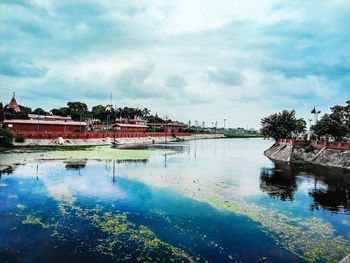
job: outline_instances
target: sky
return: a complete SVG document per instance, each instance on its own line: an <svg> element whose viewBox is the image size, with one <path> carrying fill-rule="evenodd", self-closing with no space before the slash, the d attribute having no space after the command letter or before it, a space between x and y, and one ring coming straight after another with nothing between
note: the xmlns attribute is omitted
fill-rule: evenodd
<svg viewBox="0 0 350 263"><path fill-rule="evenodd" d="M217 120L219 126L223 126L223 119L227 119L225 127L247 127L259 128L261 117L286 109L295 109L299 118L312 119L310 112L314 105L324 113L329 111L330 106L345 103L350 97L350 0L289 1L277 0L256 1L250 0L191 0L163 1L159 0L137 1L117 1L101 0L97 1L41 0L0 0L0 101L7 103L14 91L19 104L34 108L41 107L47 110L63 106L69 101L84 101L89 107L100 104L109 104L112 93L112 104L118 107L147 107L162 117L166 116L185 122L198 120L210 125Z"/></svg>

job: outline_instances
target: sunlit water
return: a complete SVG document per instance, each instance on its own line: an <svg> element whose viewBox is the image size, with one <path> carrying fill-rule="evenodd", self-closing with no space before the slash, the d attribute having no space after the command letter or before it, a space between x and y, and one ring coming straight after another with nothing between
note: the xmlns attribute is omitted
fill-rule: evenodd
<svg viewBox="0 0 350 263"><path fill-rule="evenodd" d="M316 261L321 262L341 259L349 251L350 219L350 176L344 170L275 164L265 157L262 152L273 143L259 139L221 139L217 140L202 140L164 145L165 153L152 156L149 160L137 161L100 161L88 160L74 164L56 160L27 163L18 166L12 174L2 174L0 182L0 262L119 262L123 261L158 262L293 262Z"/></svg>

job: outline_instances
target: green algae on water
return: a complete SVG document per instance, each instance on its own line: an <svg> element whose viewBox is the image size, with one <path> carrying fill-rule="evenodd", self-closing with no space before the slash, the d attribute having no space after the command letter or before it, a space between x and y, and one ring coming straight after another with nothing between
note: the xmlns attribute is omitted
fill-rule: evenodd
<svg viewBox="0 0 350 263"><path fill-rule="evenodd" d="M78 159L99 160L144 160L148 159L151 155L152 151L148 150L127 150L115 149L111 147L107 146L98 146L86 150L68 151L61 151L57 152L57 156L61 158L68 159Z"/></svg>
<svg viewBox="0 0 350 263"><path fill-rule="evenodd" d="M44 224L42 221L42 219L33 215L27 215L25 220L22 221L23 224L27 224L28 225L32 224L35 225L37 224L43 227L44 228L49 228L49 225L48 224Z"/></svg>
<svg viewBox="0 0 350 263"><path fill-rule="evenodd" d="M82 220L93 227L102 234L97 240L97 245L88 249L102 255L110 257L117 261L160 262L194 262L194 260L183 250L165 242L158 238L155 233L145 226L136 224L127 219L127 213L117 213L109 211L103 211L102 207L89 208L83 209L75 204L76 200L64 185L57 185L50 188L49 192L58 204L58 213L56 218L53 217L54 224L44 225L52 229L52 236L57 238L62 242L69 238L62 232L67 231L71 232L75 230L62 223L61 217L71 221L77 219ZM41 220L30 215L27 222L40 224Z"/></svg>
<svg viewBox="0 0 350 263"><path fill-rule="evenodd" d="M332 225L318 218L313 217L305 219L289 217L280 211L274 210L270 210L251 204L243 205L243 201L241 202L236 200L224 201L220 197L212 196L207 196L202 198L214 207L227 210L247 217L261 224L264 231L277 241L275 242L281 245L290 251L309 262L313 262L322 258L328 262L337 262L344 257L350 252L350 245L349 240L341 236L336 236L335 233L336 232Z"/></svg>

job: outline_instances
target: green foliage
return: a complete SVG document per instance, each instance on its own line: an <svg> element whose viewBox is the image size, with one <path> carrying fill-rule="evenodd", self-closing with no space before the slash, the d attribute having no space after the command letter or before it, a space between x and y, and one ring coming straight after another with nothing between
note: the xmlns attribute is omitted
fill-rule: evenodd
<svg viewBox="0 0 350 263"><path fill-rule="evenodd" d="M52 109L51 112L54 115L66 117L71 114L70 113L70 112L68 107L63 107L56 109L57 108Z"/></svg>
<svg viewBox="0 0 350 263"><path fill-rule="evenodd" d="M267 117L264 117L261 121L262 126L260 131L264 138L273 138L276 140L279 138L292 138L294 134L304 132L306 129L306 122L302 119L297 119L295 115L295 111L293 110L291 111L285 110L281 112L273 114Z"/></svg>
<svg viewBox="0 0 350 263"><path fill-rule="evenodd" d="M49 113L44 110L43 109L39 107L40 108L36 108L36 109L32 111L32 114L41 115L49 115Z"/></svg>
<svg viewBox="0 0 350 263"><path fill-rule="evenodd" d="M0 109L1 115L1 117L2 121L4 117L7 119L29 119L28 114L31 113L31 108L19 105L20 111L21 112L17 112L13 109L7 109L1 105Z"/></svg>
<svg viewBox="0 0 350 263"><path fill-rule="evenodd" d="M21 134L17 134L15 137L15 142L19 143L23 143L25 140L24 136Z"/></svg>
<svg viewBox="0 0 350 263"><path fill-rule="evenodd" d="M4 119L4 108L3 103L0 102L0 121L3 121Z"/></svg>
<svg viewBox="0 0 350 263"><path fill-rule="evenodd" d="M12 146L13 145L12 141L13 143L13 137L11 133L4 129L0 129L0 147L4 147L7 148Z"/></svg>
<svg viewBox="0 0 350 263"><path fill-rule="evenodd" d="M347 135L350 131L349 127L346 123L342 116L339 112L334 112L330 114L326 114L321 118L322 119L310 128L319 136L332 136L337 140L341 140L341 138Z"/></svg>
<svg viewBox="0 0 350 263"><path fill-rule="evenodd" d="M69 114L72 118L72 119L77 121L81 119L79 118L84 118L84 116L86 116L88 112L88 108L86 104L81 102L68 102L67 105L69 109Z"/></svg>

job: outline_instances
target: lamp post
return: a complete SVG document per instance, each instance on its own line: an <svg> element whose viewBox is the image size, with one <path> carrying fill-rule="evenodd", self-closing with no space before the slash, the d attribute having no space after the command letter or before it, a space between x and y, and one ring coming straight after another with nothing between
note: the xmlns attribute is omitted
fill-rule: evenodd
<svg viewBox="0 0 350 263"><path fill-rule="evenodd" d="M316 108L314 107L311 112L313 115L314 113L314 119L315 125L318 121L318 115L322 112L320 110L316 110Z"/></svg>
<svg viewBox="0 0 350 263"><path fill-rule="evenodd" d="M165 118L165 122L164 131L165 129L164 134L164 140L166 145L167 143L167 125L168 117L166 114Z"/></svg>
<svg viewBox="0 0 350 263"><path fill-rule="evenodd" d="M226 128L226 118L222 121L224 121L224 131Z"/></svg>
<svg viewBox="0 0 350 263"><path fill-rule="evenodd" d="M40 122L39 124L40 120L40 111L39 109L37 116L37 130L38 134L40 130Z"/></svg>
<svg viewBox="0 0 350 263"><path fill-rule="evenodd" d="M307 140L311 140L311 127L312 119L308 119L309 123L309 129L308 136Z"/></svg>

